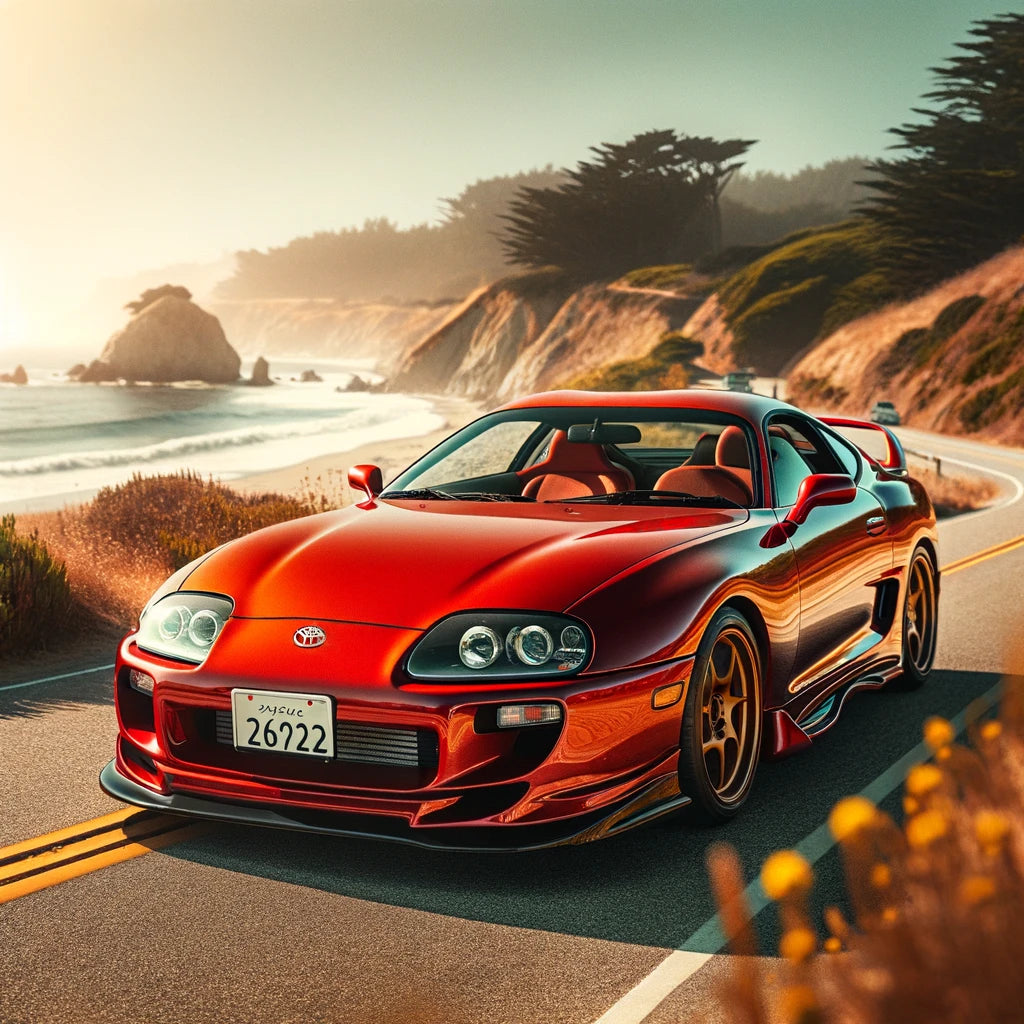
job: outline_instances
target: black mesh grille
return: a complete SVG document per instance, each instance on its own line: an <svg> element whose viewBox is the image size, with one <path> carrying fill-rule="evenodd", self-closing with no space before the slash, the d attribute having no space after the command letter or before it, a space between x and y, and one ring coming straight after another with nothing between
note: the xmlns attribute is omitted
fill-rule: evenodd
<svg viewBox="0 0 1024 1024"><path fill-rule="evenodd" d="M436 733L429 729L410 727L390 727L351 722L337 721L335 726L336 760L416 768L435 771L438 765L438 745ZM216 711L216 742L229 746L233 745L232 717L230 711Z"/></svg>

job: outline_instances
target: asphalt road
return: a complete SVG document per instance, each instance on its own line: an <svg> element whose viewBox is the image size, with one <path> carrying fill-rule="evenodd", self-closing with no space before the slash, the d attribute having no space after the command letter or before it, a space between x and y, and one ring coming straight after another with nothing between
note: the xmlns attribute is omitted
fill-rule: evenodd
<svg viewBox="0 0 1024 1024"><path fill-rule="evenodd" d="M671 820L593 845L527 854L454 855L396 846L228 826L0 905L0 1023L45 1022L421 1021L585 1024L646 1019L657 1024L687 1019L698 1010L714 1019L715 960L687 978L693 967L679 967L680 986L656 1006L662 992L640 1011L620 1002L676 948L706 949L713 912L704 869L705 847L715 839L735 844L751 879L772 850L813 841L836 799L901 775L893 766L919 743L922 720L932 713L953 717L1015 667L1012 645L1019 631L1024 546L949 575L943 580L937 667L927 687L913 694L863 694L850 702L840 722L808 751L786 761L761 766L752 798L739 819L719 829L696 829ZM0 689L0 847L107 813L119 806L97 790L96 774L110 756L115 732L107 671L15 689ZM940 526L942 565L1024 534L1024 452L901 430L908 447L940 455L952 471L954 458L998 473L1006 491L998 508L946 521ZM818 903L842 901L838 859L827 843L817 853ZM778 937L770 907L756 918L764 951L771 953Z"/></svg>

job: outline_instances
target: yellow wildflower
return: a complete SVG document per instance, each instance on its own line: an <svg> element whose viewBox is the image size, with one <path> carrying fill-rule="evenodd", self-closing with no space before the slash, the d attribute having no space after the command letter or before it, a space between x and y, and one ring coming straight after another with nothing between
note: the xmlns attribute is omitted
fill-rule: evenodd
<svg viewBox="0 0 1024 1024"><path fill-rule="evenodd" d="M965 878L961 883L958 890L958 898L961 903L968 906L973 906L993 898L996 892L996 886L994 880L987 876L976 875Z"/></svg>
<svg viewBox="0 0 1024 1024"><path fill-rule="evenodd" d="M819 1005L814 991L809 985L790 985L784 989L781 996L782 1012L783 1019L788 1022L799 1022L815 1018L819 1011Z"/></svg>
<svg viewBox="0 0 1024 1024"><path fill-rule="evenodd" d="M772 854L764 863L761 873L761 885L770 899L781 900L794 893L809 890L813 881L813 873L808 863L800 854L793 850L783 850Z"/></svg>
<svg viewBox="0 0 1024 1024"><path fill-rule="evenodd" d="M934 809L917 814L906 823L905 830L908 843L911 847L922 848L929 846L937 840L945 836L948 830L949 822L945 815Z"/></svg>
<svg viewBox="0 0 1024 1024"><path fill-rule="evenodd" d="M920 798L925 796L939 788L943 784L944 776L942 771L933 764L924 763L914 766L908 774L905 783L906 792L912 796Z"/></svg>
<svg viewBox="0 0 1024 1024"><path fill-rule="evenodd" d="M883 909L881 916L882 922L887 925L893 925L899 920L899 913L896 908L891 906Z"/></svg>
<svg viewBox="0 0 1024 1024"><path fill-rule="evenodd" d="M924 725L924 741L934 752L950 745L955 737L955 732L951 723L946 719L936 716L932 716L927 719Z"/></svg>
<svg viewBox="0 0 1024 1024"><path fill-rule="evenodd" d="M920 808L919 802L914 797L904 796L903 801L903 807L905 815L909 816L915 814Z"/></svg>
<svg viewBox="0 0 1024 1024"><path fill-rule="evenodd" d="M794 963L802 963L809 959L817 949L817 939L813 931L805 927L798 927L785 932L780 939L779 952L786 959Z"/></svg>
<svg viewBox="0 0 1024 1024"><path fill-rule="evenodd" d="M832 954L840 952L842 949L842 942L837 936L831 936L824 941L824 950L828 953Z"/></svg>
<svg viewBox="0 0 1024 1024"><path fill-rule="evenodd" d="M872 868L870 874L870 883L873 888L878 889L884 889L890 887L892 880L892 872L888 865L883 863L876 863Z"/></svg>
<svg viewBox="0 0 1024 1024"><path fill-rule="evenodd" d="M828 823L833 835L837 841L842 842L852 838L875 821L877 810L872 802L863 797L853 796L839 801L834 807L829 816Z"/></svg>
<svg viewBox="0 0 1024 1024"><path fill-rule="evenodd" d="M980 735L981 739L987 742L991 742L999 738L1002 732L1002 725L999 721L991 720L983 724L980 730Z"/></svg>
<svg viewBox="0 0 1024 1024"><path fill-rule="evenodd" d="M1010 824L1004 815L992 810L982 810L977 813L974 819L975 833L979 843L987 852L997 852L1010 830Z"/></svg>

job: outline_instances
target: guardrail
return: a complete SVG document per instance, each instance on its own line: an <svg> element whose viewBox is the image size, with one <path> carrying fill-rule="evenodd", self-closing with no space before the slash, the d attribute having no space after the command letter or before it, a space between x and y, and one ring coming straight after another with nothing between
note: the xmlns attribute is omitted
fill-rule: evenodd
<svg viewBox="0 0 1024 1024"><path fill-rule="evenodd" d="M941 457L936 456L904 447L904 451L905 455L915 457L925 461L931 462L934 464L936 475L941 477Z"/></svg>

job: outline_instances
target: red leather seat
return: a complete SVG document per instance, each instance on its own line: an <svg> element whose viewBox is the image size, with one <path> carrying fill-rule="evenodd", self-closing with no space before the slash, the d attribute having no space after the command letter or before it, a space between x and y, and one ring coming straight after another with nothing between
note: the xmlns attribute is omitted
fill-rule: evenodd
<svg viewBox="0 0 1024 1024"><path fill-rule="evenodd" d="M520 474L529 477L522 493L539 501L556 500L587 494L603 494L634 489L634 480L629 472L611 462L601 444L569 442L564 431L557 431L552 438L547 458Z"/></svg>
<svg viewBox="0 0 1024 1024"><path fill-rule="evenodd" d="M657 482L656 489L679 491L701 497L722 497L748 508L752 503L752 479L745 435L738 426L726 426L718 438L715 449L715 466L689 464L685 463L664 473Z"/></svg>

